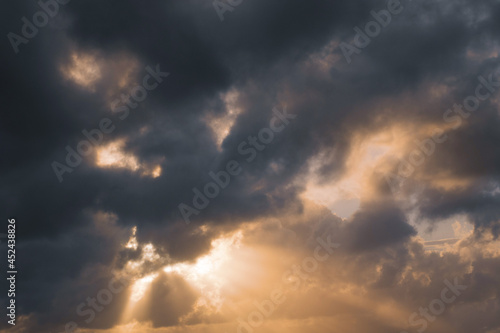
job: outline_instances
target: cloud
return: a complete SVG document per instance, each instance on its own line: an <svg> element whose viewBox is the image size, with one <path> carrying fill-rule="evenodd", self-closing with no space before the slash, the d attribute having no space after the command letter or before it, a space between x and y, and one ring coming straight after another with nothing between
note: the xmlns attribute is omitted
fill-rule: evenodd
<svg viewBox="0 0 500 333"><path fill-rule="evenodd" d="M498 129L498 95L493 95L456 127L442 118L444 113L475 92L479 76L487 77L498 68L498 3L487 1L402 2L405 8L360 54L354 54L352 64L345 63L339 45L354 38L354 28L372 19L371 11L386 8L386 1L245 1L220 21L211 3L197 0L157 2L146 5L136 1L87 1L60 5L59 14L15 54L7 37L2 44L2 120L0 130L2 163L0 169L2 216L16 217L19 255L18 331L57 331L71 320L90 330L112 331L125 324L142 331L216 331L234 329L238 318L255 311L254 299L265 300L274 286L284 283L281 275L315 251L317 237L329 232L341 246L334 256L301 284L262 326L262 331L302 331L307 327L319 332L335 327L346 331L398 332L409 328L408 316L440 295L444 280L459 277L468 287L467 292L428 328L428 332L498 331L498 236L500 232ZM217 241L241 231L242 250L231 249L230 268L221 273L228 283L216 287L222 302L219 312L201 302L203 294L186 276L161 271L168 265L191 265L213 252ZM134 287L128 286L89 324L76 313L77 306L108 286L111 278L122 275L137 281L145 278L142 311L123 319ZM192 200L192 189L212 181L208 173L223 170L230 160L242 161L242 172L187 226L178 212L178 204ZM98 128L102 118L110 118L117 129L103 136L102 143L60 183L51 166L52 161L66 163L66 146L75 147L85 137L82 131ZM298 116L249 164L238 151L239 144L269 125L276 108ZM131 92L155 64L171 74L123 119L113 110L113 101ZM446 137L404 181L398 194L393 194L384 177L397 171L438 127ZM474 226L474 234L446 235L438 239L422 239L421 224L442 225L458 213ZM2 31L19 33L24 15L30 19L39 8L38 4L12 3L2 13ZM125 247L133 236L137 247ZM331 210L342 211L342 217L332 214Z"/></svg>

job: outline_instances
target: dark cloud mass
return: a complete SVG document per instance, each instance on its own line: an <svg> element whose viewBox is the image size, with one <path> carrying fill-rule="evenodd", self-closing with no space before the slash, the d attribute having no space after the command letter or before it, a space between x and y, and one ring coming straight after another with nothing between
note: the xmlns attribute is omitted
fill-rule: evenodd
<svg viewBox="0 0 500 333"><path fill-rule="evenodd" d="M309 1L291 0L141 1L137 0L3 1L0 24L4 36L1 48L0 194L2 219L16 218L17 326L0 320L0 332L61 332L73 321L84 332L203 332L238 331L257 302L272 298L270 291L281 285L287 299L259 324L247 327L264 332L402 332L407 331L500 333L499 309L500 235L500 59L499 26L500 2L493 0ZM466 289L452 302L434 320L417 313L421 307L429 307L456 278ZM377 32L355 38L357 31L392 6L400 8ZM288 273L319 253L329 256L303 278ZM30 38L26 37L26 26L45 5L52 13ZM98 141L87 155L68 158L68 149L78 151L82 140ZM109 293L114 298L99 311L86 303ZM340 246L333 255L327 247L315 250L327 234ZM8 285L3 278L0 301L6 307ZM345 43L358 48L345 59ZM216 4L230 7L219 19ZM212 196L206 186L212 181L218 193ZM364 48L355 43L363 38L371 40ZM25 41L14 45L11 32ZM7 242L0 238L2 253L7 253ZM123 290L113 291L119 283Z"/></svg>

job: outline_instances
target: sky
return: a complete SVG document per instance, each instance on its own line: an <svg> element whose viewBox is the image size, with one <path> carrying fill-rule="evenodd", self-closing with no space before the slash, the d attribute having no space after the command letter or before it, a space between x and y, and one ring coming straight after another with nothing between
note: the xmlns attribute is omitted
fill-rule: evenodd
<svg viewBox="0 0 500 333"><path fill-rule="evenodd" d="M26 0L2 2L0 26L4 35L1 48L0 194L4 236L11 219L15 220L16 245L15 326L5 314L0 324L0 333L206 333L301 332L383 333L500 333L500 44L500 0L312 0L152 0ZM4 309L10 302L3 261L0 303ZM1 252L7 254L7 239L0 238Z"/></svg>

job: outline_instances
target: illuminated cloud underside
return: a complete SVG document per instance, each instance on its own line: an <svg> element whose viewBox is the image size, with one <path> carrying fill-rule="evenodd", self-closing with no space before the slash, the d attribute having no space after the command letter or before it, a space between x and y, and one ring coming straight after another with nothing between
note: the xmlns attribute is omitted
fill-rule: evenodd
<svg viewBox="0 0 500 333"><path fill-rule="evenodd" d="M108 145L98 148L97 155L96 166L103 168L107 168L126 169L138 173L142 176L148 176L154 178L161 176L162 169L160 165L149 165L141 164L133 154L124 152L125 140L119 140L109 143Z"/></svg>

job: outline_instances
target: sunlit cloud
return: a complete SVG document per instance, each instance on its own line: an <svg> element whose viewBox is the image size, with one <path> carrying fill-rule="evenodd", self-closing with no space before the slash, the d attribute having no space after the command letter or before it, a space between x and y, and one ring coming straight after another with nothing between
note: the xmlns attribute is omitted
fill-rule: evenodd
<svg viewBox="0 0 500 333"><path fill-rule="evenodd" d="M60 69L66 79L70 80L80 86L89 90L94 91L95 87L94 84L102 77L101 66L98 62L97 56L92 53L86 53L73 51L70 56L69 63L61 66Z"/></svg>
<svg viewBox="0 0 500 333"><path fill-rule="evenodd" d="M141 256L139 260L128 261L126 267L124 268L133 274L141 273L141 269L147 262L154 263L161 258L156 252L156 248L150 243L141 246Z"/></svg>
<svg viewBox="0 0 500 333"><path fill-rule="evenodd" d="M138 243L136 237L137 228L135 225L132 229L132 234L129 240L125 246L125 247L130 249L137 250L138 246Z"/></svg>
<svg viewBox="0 0 500 333"><path fill-rule="evenodd" d="M128 93L134 86L140 83L138 75L140 70L140 63L134 56L125 52L120 52L110 55L104 53L99 50L80 50L74 47L66 60L60 65L59 69L64 78L69 81L88 91L95 93L99 84L99 92L103 93L110 111L113 109L112 101L117 98L120 99L120 95Z"/></svg>
<svg viewBox="0 0 500 333"><path fill-rule="evenodd" d="M162 172L162 167L158 164L154 165L146 164L142 164L138 161L137 157L130 153L125 152L125 140L117 140L97 149L96 164L98 167L105 168L126 169L134 172L138 172L140 175L155 178L159 177Z"/></svg>
<svg viewBox="0 0 500 333"><path fill-rule="evenodd" d="M230 133L231 129L235 122L238 116L242 111L241 107L238 106L238 91L233 89L221 95L221 99L225 102L226 110L225 114L217 115L213 114L209 114L206 119L207 123L214 133L216 140L217 145L221 150L221 146L224 140Z"/></svg>
<svg viewBox="0 0 500 333"><path fill-rule="evenodd" d="M227 236L223 236L212 241L212 247L210 251L193 262L182 262L159 267L158 270L143 274L142 273L146 267L153 267L162 261L170 261L170 257L161 258L152 244L137 244L136 233L137 229L134 227L130 238L125 248L141 250L141 255L139 259L130 261L125 265L123 274L130 276L136 276L130 288L129 301L123 313L121 322L126 323L133 319L135 310L139 302L148 302L145 296L149 291L154 281L158 278L160 273L169 274L174 274L181 277L187 282L199 293L199 297L194 305L193 312L199 311L218 312L224 303L224 298L221 291L231 279L235 279L235 255L240 248L243 235L241 231ZM191 314L187 314L183 320L187 320Z"/></svg>
<svg viewBox="0 0 500 333"><path fill-rule="evenodd" d="M396 139L398 134L390 131L364 137L353 137L353 148L346 162L346 171L340 179L336 179L329 181L319 176L321 174L320 170L328 159L327 154L321 153L310 161L310 175L304 195L305 198L330 208L332 212L344 217L348 217L359 207L359 203L363 197L367 197L372 195L370 191L369 180L374 170L378 167L385 156L389 156L396 153L401 149L401 143Z"/></svg>

